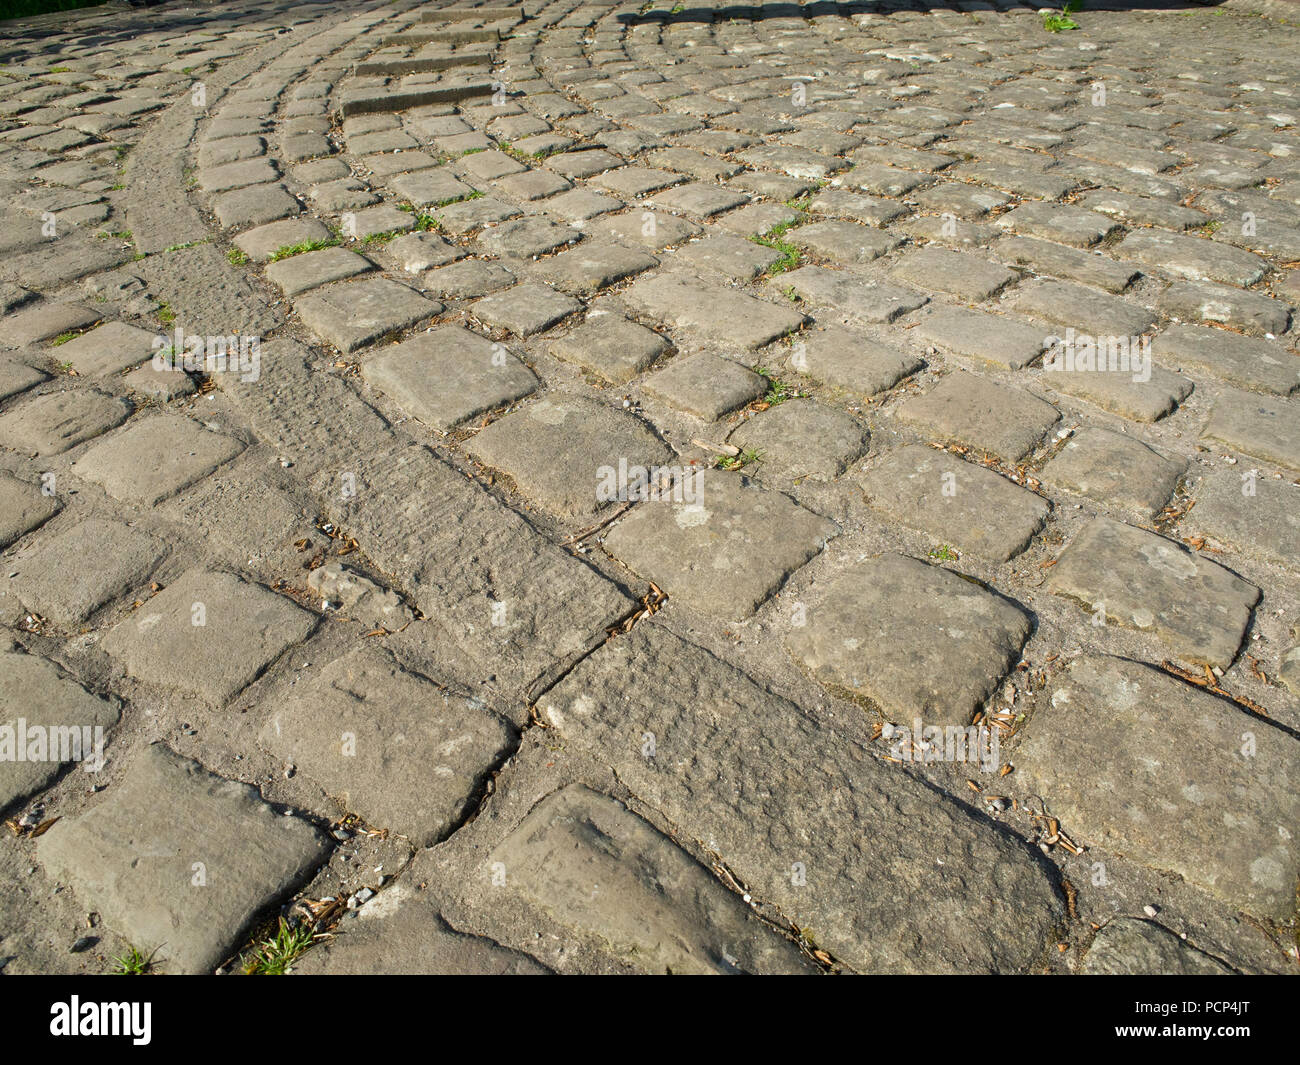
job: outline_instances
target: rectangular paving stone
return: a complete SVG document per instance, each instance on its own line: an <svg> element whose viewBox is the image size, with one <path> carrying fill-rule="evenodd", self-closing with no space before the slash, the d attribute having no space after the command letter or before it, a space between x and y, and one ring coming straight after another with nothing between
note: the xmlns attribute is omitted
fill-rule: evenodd
<svg viewBox="0 0 1300 1065"><path fill-rule="evenodd" d="M647 394L689 414L707 421L713 421L744 406L765 394L768 387L766 379L733 360L706 351L674 359L647 377L643 384Z"/></svg>
<svg viewBox="0 0 1300 1065"><path fill-rule="evenodd" d="M682 488L681 499L643 501L609 530L602 545L608 553L667 592L669 596L716 617L737 620L752 615L784 582L788 575L814 557L839 530L835 523L800 507L781 494L754 487L743 488L739 476L716 469L690 474Z"/></svg>
<svg viewBox="0 0 1300 1065"><path fill-rule="evenodd" d="M1279 335L1287 331L1292 318L1291 307L1280 299L1274 299L1263 293L1210 282L1173 282L1157 297L1157 308L1170 318L1197 323L1217 323L1253 336Z"/></svg>
<svg viewBox="0 0 1300 1065"><path fill-rule="evenodd" d="M585 321L565 335L550 341L550 353L557 358L574 364L614 384L626 383L651 366L657 358L670 349L668 341L654 332L606 309L597 307L589 311Z"/></svg>
<svg viewBox="0 0 1300 1065"><path fill-rule="evenodd" d="M1160 268L1176 276L1192 280L1212 280L1240 286L1249 286L1261 279L1269 268L1267 261L1250 252L1225 246L1218 242L1152 229L1141 229L1128 234L1115 249L1116 255Z"/></svg>
<svg viewBox="0 0 1300 1065"><path fill-rule="evenodd" d="M808 209L815 214L841 218L882 226L908 213L907 209L899 202L835 189L820 192L810 201Z"/></svg>
<svg viewBox="0 0 1300 1065"><path fill-rule="evenodd" d="M193 484L242 452L245 445L234 438L208 430L191 418L170 414L161 414L135 421L123 431L92 445L72 467L78 476L100 485L111 497L148 508Z"/></svg>
<svg viewBox="0 0 1300 1065"><path fill-rule="evenodd" d="M88 788L101 765L99 741L107 745L107 736L121 716L116 698L102 698L89 692L50 661L36 655L6 651L0 653L0 756L0 812L34 795L53 783L71 762L79 762Z"/></svg>
<svg viewBox="0 0 1300 1065"><path fill-rule="evenodd" d="M1167 365L1203 371L1239 387L1285 396L1300 388L1300 354L1278 341L1247 338L1229 331L1175 323L1156 337L1152 345L1153 354Z"/></svg>
<svg viewBox="0 0 1300 1065"><path fill-rule="evenodd" d="M289 257L266 265L266 278L278 286L285 295L292 297L327 284L352 278L375 269L375 264L364 256L340 247L330 247Z"/></svg>
<svg viewBox="0 0 1300 1065"><path fill-rule="evenodd" d="M325 224L315 218L297 218L274 222L245 231L234 238L234 244L255 262L265 262L282 249L291 248L299 245L332 240L332 233Z"/></svg>
<svg viewBox="0 0 1300 1065"><path fill-rule="evenodd" d="M787 363L795 371L830 385L869 397L891 388L904 378L914 373L925 364L922 359L845 329L830 327L805 331L793 345Z"/></svg>
<svg viewBox="0 0 1300 1065"><path fill-rule="evenodd" d="M895 417L939 442L963 444L1015 464L1029 454L1060 417L1060 413L1050 404L1019 388L1001 385L962 371L946 375L928 393L908 398L894 410Z"/></svg>
<svg viewBox="0 0 1300 1065"><path fill-rule="evenodd" d="M1226 388L1221 391L1202 436L1252 456L1300 471L1300 401L1271 397Z"/></svg>
<svg viewBox="0 0 1300 1065"><path fill-rule="evenodd" d="M93 325L103 317L100 312L76 303L37 303L6 317L0 343L7 347L21 347Z"/></svg>
<svg viewBox="0 0 1300 1065"><path fill-rule="evenodd" d="M68 389L57 392L48 392L32 398L0 415L0 445L30 456L42 456L58 454L95 437L124 422L132 412L129 403L118 397L112 397L93 389Z"/></svg>
<svg viewBox="0 0 1300 1065"><path fill-rule="evenodd" d="M645 251L616 244L597 241L586 241L576 247L544 260L536 269L536 275L554 287L570 295L589 296L604 288L656 266L660 261Z"/></svg>
<svg viewBox="0 0 1300 1065"><path fill-rule="evenodd" d="M692 182L652 192L645 202L656 208L680 213L696 221L706 220L717 214L748 203L750 199L749 195L705 182Z"/></svg>
<svg viewBox="0 0 1300 1065"><path fill-rule="evenodd" d="M799 328L804 322L803 314L755 298L728 287L683 275L660 274L639 279L621 294L622 301L636 314L656 323L685 333L693 340L710 341L753 350Z"/></svg>
<svg viewBox="0 0 1300 1065"><path fill-rule="evenodd" d="M1046 482L1086 496L1106 505L1115 505L1133 509L1149 519L1166 505L1186 467L1186 462L1165 457L1143 443L1124 434L1092 426L1084 426L1077 431L1042 469L1041 478Z"/></svg>
<svg viewBox="0 0 1300 1065"><path fill-rule="evenodd" d="M368 384L389 396L403 411L443 433L481 413L512 403L536 390L539 383L532 371L504 347L457 325L439 327L392 346L362 362L361 375Z"/></svg>
<svg viewBox="0 0 1300 1065"><path fill-rule="evenodd" d="M755 449L761 457L758 474L763 484L784 486L810 477L828 479L836 477L865 452L869 437L868 431L847 412L807 399L791 399L774 405L743 421L731 435L727 441L742 450Z"/></svg>
<svg viewBox="0 0 1300 1065"><path fill-rule="evenodd" d="M1066 547L1049 573L1048 588L1053 592L1079 601L1090 614L1103 613L1108 623L1152 633L1183 661L1226 669L1235 659L1261 591L1229 570L1162 536L1099 516L1083 528Z"/></svg>
<svg viewBox="0 0 1300 1065"><path fill-rule="evenodd" d="M607 629L630 612L635 603L610 582L576 558L541 538L524 520L422 446L399 447L391 451L362 453L344 469L325 469L313 480L331 519L353 532L366 555L384 572L393 575L466 664L495 688L515 691L546 682L607 636ZM340 499L339 473L353 473L358 492ZM471 557L463 554L466 543L477 545ZM463 560L452 567L446 561L452 557Z"/></svg>
<svg viewBox="0 0 1300 1065"><path fill-rule="evenodd" d="M473 194L473 188L442 169L425 169L412 173L407 173L390 179L389 186L403 199L418 207L442 207L450 203L465 199Z"/></svg>
<svg viewBox="0 0 1300 1065"><path fill-rule="evenodd" d="M166 552L165 546L154 537L120 522L92 517L55 535L40 538L32 548L16 556L7 565L6 579L11 593L29 610L64 628L78 624L100 607L143 583Z"/></svg>
<svg viewBox="0 0 1300 1065"><path fill-rule="evenodd" d="M579 301L557 292L545 285L521 284L479 300L473 306L472 313L480 321L492 328L506 329L520 337L528 337L547 330L580 309L582 305Z"/></svg>
<svg viewBox="0 0 1300 1065"><path fill-rule="evenodd" d="M1030 267L1034 272L1085 284L1114 293L1122 293L1141 276L1140 270L1101 255L1031 237L1007 236L996 241L991 248L992 253L1010 264Z"/></svg>
<svg viewBox="0 0 1300 1065"><path fill-rule="evenodd" d="M828 306L847 321L888 322L928 302L929 298L914 289L866 278L858 274L816 266L806 266L768 280L769 288L782 293L791 288L802 300Z"/></svg>
<svg viewBox="0 0 1300 1065"><path fill-rule="evenodd" d="M831 690L865 701L888 720L908 724L966 725L1018 659L1032 628L1032 617L1022 608L949 571L900 554L887 554L852 565L835 576L817 601L807 604L805 625L792 627L786 641L789 654L808 674Z"/></svg>
<svg viewBox="0 0 1300 1065"><path fill-rule="evenodd" d="M812 928L820 945L850 966L865 972L1015 972L1035 965L1065 909L1030 849L907 775L863 755L790 703L722 661L671 634L651 620L590 656L539 702L538 711L566 740L611 761L619 780L682 831L706 843L755 897L769 901L801 928ZM693 682L656 691L649 681L671 667ZM653 759L640 753L647 731L657 739ZM791 864L797 861L808 871L803 883L792 883Z"/></svg>
<svg viewBox="0 0 1300 1065"><path fill-rule="evenodd" d="M635 497L636 484L618 484L619 471L643 471L668 466L676 454L640 419L619 409L583 396L547 395L497 420L468 441L466 449L477 461L507 474L523 494L560 518L588 517L605 505ZM656 484L658 477L649 477L649 484Z"/></svg>
<svg viewBox="0 0 1300 1065"><path fill-rule="evenodd" d="M1263 558L1289 567L1300 555L1300 489L1288 481L1262 475L1259 470L1236 468L1210 472L1195 489L1196 504L1184 527L1188 531L1202 532L1250 557Z"/></svg>
<svg viewBox="0 0 1300 1065"><path fill-rule="evenodd" d="M1157 321L1154 313L1136 304L1082 285L1046 280L1020 284L1006 299L1007 306L1025 315L1042 318L1054 324L1096 337L1136 337L1148 332Z"/></svg>
<svg viewBox="0 0 1300 1065"><path fill-rule="evenodd" d="M1132 858L1152 868L1173 873L1230 904L1265 919L1286 920L1294 915L1296 878L1300 862L1294 830L1300 807L1293 780L1300 769L1300 751L1294 738L1221 699L1148 666L1116 658L1087 655L1071 662L1066 673L1050 683L1016 752L1016 764L1078 843ZM1253 736L1250 757L1243 753L1243 734Z"/></svg>
<svg viewBox="0 0 1300 1065"><path fill-rule="evenodd" d="M210 973L241 946L253 920L268 907L297 890L328 857L328 842L320 831L300 816L286 816L262 800L255 787L214 775L158 743L139 750L129 765L124 778L96 805L74 818L64 818L39 839L36 856L53 880L71 885L84 907L100 913L106 925L146 955L152 955L164 973Z"/></svg>
<svg viewBox="0 0 1300 1065"><path fill-rule="evenodd" d="M513 746L512 729L480 702L405 671L384 652L364 645L297 684L273 710L260 733L260 742L278 759L294 766L320 785L348 811L358 813L371 827L388 829L410 839L416 846L430 846L442 840L469 810L485 785L487 775Z"/></svg>
<svg viewBox="0 0 1300 1065"><path fill-rule="evenodd" d="M1046 500L996 473L925 445L906 445L876 459L858 481L870 506L959 550L998 562L1005 561L1022 551L1043 526L1051 507Z"/></svg>
<svg viewBox="0 0 1300 1065"><path fill-rule="evenodd" d="M877 259L898 245L899 239L874 228L853 222L837 221L824 221L795 228L784 233L780 238L817 257L839 263L865 263Z"/></svg>
<svg viewBox="0 0 1300 1065"><path fill-rule="evenodd" d="M154 341L157 334L120 322L109 322L50 350L50 357L60 363L69 363L79 375L88 377L118 372L152 357L155 351Z"/></svg>
<svg viewBox="0 0 1300 1065"><path fill-rule="evenodd" d="M991 365L1010 370L1022 369L1036 360L1042 352L1046 342L1045 330L1018 320L959 307L935 307L932 313L920 319L915 330L916 334L942 349Z"/></svg>
<svg viewBox="0 0 1300 1065"><path fill-rule="evenodd" d="M404 329L442 312L443 304L428 299L406 286L383 277L344 281L328 285L299 298L294 305L295 310L306 325L341 352L347 354L376 341L387 334Z"/></svg>
<svg viewBox="0 0 1300 1065"><path fill-rule="evenodd" d="M965 300L975 302L985 300L1019 279L1020 275L980 256L934 247L926 247L907 254L890 270L890 276L922 290L944 292Z"/></svg>
<svg viewBox="0 0 1300 1065"><path fill-rule="evenodd" d="M281 177L278 168L267 158L254 158L200 169L195 173L199 186L205 191L211 193L219 193L246 186L276 181Z"/></svg>
<svg viewBox="0 0 1300 1065"><path fill-rule="evenodd" d="M47 494L38 483L19 478L6 471L0 471L0 549L6 548L22 536L39 527L62 509L62 504L54 493Z"/></svg>
<svg viewBox="0 0 1300 1065"><path fill-rule="evenodd" d="M1073 206L1042 202L1022 204L997 218L997 224L1017 233L1079 248L1089 248L1120 228L1113 220L1089 210Z"/></svg>

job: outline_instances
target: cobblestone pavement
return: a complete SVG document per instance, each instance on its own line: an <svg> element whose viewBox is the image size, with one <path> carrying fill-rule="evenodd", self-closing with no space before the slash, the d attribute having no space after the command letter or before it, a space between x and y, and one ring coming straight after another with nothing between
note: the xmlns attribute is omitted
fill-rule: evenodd
<svg viewBox="0 0 1300 1065"><path fill-rule="evenodd" d="M240 970L279 916L321 934L294 971L1281 972L1295 970L1300 834L1300 333L1300 31L1290 20L1227 8L1076 12L1077 29L1051 34L1034 8L1010 3L575 3L273 2L91 11L6 25L0 48L0 548L0 809L0 970L105 972L131 947L165 971Z"/></svg>

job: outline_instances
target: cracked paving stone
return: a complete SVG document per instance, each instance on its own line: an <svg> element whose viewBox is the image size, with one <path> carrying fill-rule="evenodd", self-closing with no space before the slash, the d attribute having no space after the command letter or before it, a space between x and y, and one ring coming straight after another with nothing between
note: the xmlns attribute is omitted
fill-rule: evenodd
<svg viewBox="0 0 1300 1065"><path fill-rule="evenodd" d="M1197 487L1195 492L1196 504L1185 522L1185 528L1202 532L1248 555L1290 565L1300 556L1300 489L1286 480L1264 476L1257 470L1228 469L1210 473Z"/></svg>
<svg viewBox="0 0 1300 1065"><path fill-rule="evenodd" d="M604 308L588 311L586 320L566 335L550 342L550 353L557 358L574 364L613 384L624 384L640 374L672 347L667 340L650 330Z"/></svg>
<svg viewBox="0 0 1300 1065"><path fill-rule="evenodd" d="M256 678L289 647L304 640L316 625L316 617L284 597L224 572L190 570L119 623L104 637L104 649L122 664L128 675L142 682L197 695L215 706L222 706ZM229 653L232 646L240 648L239 655Z"/></svg>
<svg viewBox="0 0 1300 1065"><path fill-rule="evenodd" d="M1079 429L1041 470L1042 481L1080 494L1104 504L1131 508L1149 520L1165 506L1186 469L1186 460L1168 458L1143 443L1124 434L1101 428L1086 426Z"/></svg>
<svg viewBox="0 0 1300 1065"><path fill-rule="evenodd" d="M406 286L383 277L338 282L313 291L295 301L294 308L303 322L323 339L346 355L390 333L404 329L442 312L443 304L428 299Z"/></svg>
<svg viewBox="0 0 1300 1065"><path fill-rule="evenodd" d="M1032 617L1020 606L955 573L902 555L887 554L849 566L832 578L827 589L806 607L805 625L794 627L787 638L788 653L814 678L829 689L862 698L888 720L945 725L967 724L1015 663L1032 630Z"/></svg>
<svg viewBox="0 0 1300 1065"><path fill-rule="evenodd" d="M101 606L143 584L167 550L156 538L119 522L90 517L78 525L56 535L39 539L31 549L12 558L7 564L7 586L27 610L65 628L81 622Z"/></svg>
<svg viewBox="0 0 1300 1065"><path fill-rule="evenodd" d="M588 517L608 503L634 497L638 487L627 480L640 476L653 484L652 468L668 466L675 453L633 414L584 397L545 396L501 418L475 435L466 448L477 461L507 474L523 494L540 503L546 510L563 518Z"/></svg>
<svg viewBox="0 0 1300 1065"><path fill-rule="evenodd" d="M1050 698L1041 701L1015 755L1017 771L1025 774L1074 840L1173 873L1236 907L1265 918L1284 920L1294 916L1296 876L1300 871L1300 847L1294 834L1300 803L1293 781L1300 772L1300 745L1292 736L1220 699L1152 667L1118 658L1088 655L1071 662L1065 675L1049 683ZM1242 733L1248 731L1254 736L1253 756L1244 755Z"/></svg>
<svg viewBox="0 0 1300 1065"><path fill-rule="evenodd" d="M506 888L529 905L552 915L567 927L597 937L604 948L646 972L673 974L776 973L789 974L816 971L795 945L758 920L742 900L674 842L611 797L573 783L546 797L488 854L489 861L502 864L507 871Z"/></svg>
<svg viewBox="0 0 1300 1065"><path fill-rule="evenodd" d="M682 275L661 274L639 279L621 294L621 299L634 313L656 323L685 333L692 339L736 345L747 350L754 350L798 329L805 320L803 315L793 310L758 299L722 285Z"/></svg>
<svg viewBox="0 0 1300 1065"><path fill-rule="evenodd" d="M1288 467L1293 470L1300 470L1300 401L1261 396L1232 389L1223 389L1201 437L1222 443L1245 454Z"/></svg>
<svg viewBox="0 0 1300 1065"><path fill-rule="evenodd" d="M483 298L473 304L471 312L477 319L492 328L505 329L523 338L543 332L583 307L580 302L542 285L522 284Z"/></svg>
<svg viewBox="0 0 1300 1065"><path fill-rule="evenodd" d="M642 384L647 394L691 415L712 422L764 395L768 387L767 380L733 360L707 352L676 358L648 377Z"/></svg>
<svg viewBox="0 0 1300 1065"><path fill-rule="evenodd" d="M1173 325L1155 338L1152 345L1153 355L1166 364L1204 371L1239 387L1286 396L1300 387L1300 355L1277 342L1244 337L1223 330L1189 325Z"/></svg>
<svg viewBox="0 0 1300 1065"><path fill-rule="evenodd" d="M367 384L383 393L409 415L439 431L447 431L473 417L521 399L537 389L539 382L534 373L504 346L456 325L442 326L392 346L362 362L361 375Z"/></svg>
<svg viewBox="0 0 1300 1065"><path fill-rule="evenodd" d="M736 620L752 615L784 582L789 575L816 555L839 530L835 523L803 508L776 492L743 485L738 475L712 469L688 475L671 499L645 500L609 530L602 545L609 554L666 591L668 595L713 616Z"/></svg>
<svg viewBox="0 0 1300 1065"><path fill-rule="evenodd" d="M200 480L244 451L244 444L234 438L209 430L190 418L171 414L160 414L133 423L119 433L93 444L72 466L77 475L101 486L112 498L142 506L152 506Z"/></svg>
<svg viewBox="0 0 1300 1065"><path fill-rule="evenodd" d="M869 434L866 429L847 413L810 400L791 399L774 405L743 422L730 436L728 442L745 450L755 450L759 455L758 478L764 482L798 482L806 478L831 479L840 474L867 450Z"/></svg>
<svg viewBox="0 0 1300 1065"><path fill-rule="evenodd" d="M944 377L927 393L905 399L894 411L895 418L940 442L965 444L1010 463L1019 462L1036 447L1046 433L1060 418L1060 413L1050 404L1018 388L1004 386L959 370Z"/></svg>
<svg viewBox="0 0 1300 1065"><path fill-rule="evenodd" d="M1153 922L1132 918L1120 917L1111 920L1097 933L1079 971L1083 975L1135 975L1150 976L1233 975L1232 969L1186 943L1172 932Z"/></svg>
<svg viewBox="0 0 1300 1065"><path fill-rule="evenodd" d="M1024 550L1045 522L1051 507L1048 501L992 471L923 445L906 445L876 460L859 480L868 504L898 521L925 532L937 542L949 544L961 551L1002 563Z"/></svg>
<svg viewBox="0 0 1300 1065"><path fill-rule="evenodd" d="M1033 363L1041 354L1046 342L1045 330L1010 318L957 307L936 307L932 313L920 319L915 331L920 336L940 348L1002 369L1019 370Z"/></svg>
<svg viewBox="0 0 1300 1065"><path fill-rule="evenodd" d="M797 706L761 687L743 673L650 621L594 653L539 700L538 711L566 740L611 760L618 779L692 838L703 840L755 897L767 899L800 928L815 928L818 944L851 967L870 972L990 972L1027 970L1044 951L1065 911L1036 853L998 828L832 736ZM803 861L811 873L800 887L791 883L790 861ZM646 731L658 738L655 759L640 754ZM665 688L650 681L672 668L682 682Z"/></svg>
<svg viewBox="0 0 1300 1065"><path fill-rule="evenodd" d="M1152 633L1176 656L1190 663L1226 669L1236 658L1261 590L1224 568L1159 535L1103 517L1095 517L1068 544L1049 573L1048 587L1051 592L1078 601L1090 614L1126 628Z"/></svg>
<svg viewBox="0 0 1300 1065"><path fill-rule="evenodd" d="M43 393L0 415L0 444L24 454L38 456L58 454L95 437L121 424L132 412L126 400L89 389Z"/></svg>
<svg viewBox="0 0 1300 1065"><path fill-rule="evenodd" d="M9 735L0 734L0 812L50 786L71 760L81 760L80 770L98 772L97 728L102 730L101 737L111 731L120 718L117 699L94 696L54 664L35 655L0 651L0 727ZM20 746L18 720L27 722L27 747ZM65 761L57 756L66 753L73 757ZM58 748L46 747L47 741Z"/></svg>
<svg viewBox="0 0 1300 1065"><path fill-rule="evenodd" d="M157 743L137 752L123 777L101 802L75 817L63 819L40 838L35 855L53 879L70 885L87 910L93 906L108 926L145 954L153 953L164 972L210 973L236 950L257 914L303 885L328 856L328 842L320 831L300 816L286 816L264 801L251 785L219 777Z"/></svg>
<svg viewBox="0 0 1300 1065"><path fill-rule="evenodd" d="M295 686L291 695L273 709L260 733L260 743L281 761L295 766L348 811L357 813L371 826L392 830L422 846L431 846L447 836L473 806L491 770L513 746L513 731L481 702L403 670L383 651L364 645Z"/></svg>

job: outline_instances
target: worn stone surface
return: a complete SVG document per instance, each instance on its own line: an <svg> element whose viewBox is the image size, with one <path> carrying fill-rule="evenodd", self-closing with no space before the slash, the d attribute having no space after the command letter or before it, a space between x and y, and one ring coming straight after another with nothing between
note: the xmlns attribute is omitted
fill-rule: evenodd
<svg viewBox="0 0 1300 1065"><path fill-rule="evenodd" d="M492 851L489 859L505 866L506 887L573 928L602 938L613 952L649 972L691 974L740 972L767 973L810 971L797 948L762 925L738 897L725 889L708 871L659 832L609 797L574 784L544 799L515 830Z"/></svg>
<svg viewBox="0 0 1300 1065"><path fill-rule="evenodd" d="M105 637L105 649L122 663L129 675L142 682L195 693L214 704L223 704L252 681L289 646L304 639L316 625L315 617L283 597L224 572L192 570L142 605L136 612L119 622ZM239 646L242 654L233 657L227 650L230 645Z"/></svg>
<svg viewBox="0 0 1300 1065"><path fill-rule="evenodd" d="M1300 863L1293 831L1299 801L1292 786L1300 747L1294 738L1224 701L1143 664L1104 656L1082 656L1049 685L1051 697L1037 710L1034 729L1016 751L1017 769L1029 774L1055 816L1093 847L1131 856L1156 868L1170 871L1257 916L1284 919L1294 915L1296 878ZM1244 732L1253 735L1253 754L1243 752Z"/></svg>
<svg viewBox="0 0 1300 1065"><path fill-rule="evenodd" d="M1042 527L1050 508L1047 501L992 471L929 447L910 445L894 450L873 463L859 481L869 504L893 518L957 549L1002 562L1023 550Z"/></svg>
<svg viewBox="0 0 1300 1065"><path fill-rule="evenodd" d="M1083 528L1066 548L1049 574L1048 585L1053 592L1078 600L1090 613L1125 627L1151 632L1179 658L1199 664L1225 668L1235 658L1255 604L1260 598L1260 590L1227 569L1159 535L1100 516Z"/></svg>
<svg viewBox="0 0 1300 1065"><path fill-rule="evenodd" d="M358 813L373 827L390 829L425 847L442 839L459 821L482 791L488 770L506 754L511 742L511 728L475 699L452 692L404 670L376 648L363 646L343 659L331 662L273 712L260 732L261 742L280 760L306 773L346 810Z"/></svg>
<svg viewBox="0 0 1300 1065"><path fill-rule="evenodd" d="M895 416L901 421L914 426L938 442L955 442L971 446L1009 462L1016 462L1028 454L1061 416L1053 406L1023 391L996 384L984 378L960 372L947 376L926 394L905 400L896 410Z"/></svg>
<svg viewBox="0 0 1300 1065"><path fill-rule="evenodd" d="M390 397L403 411L437 430L447 430L483 412L508 404L536 390L538 378L505 347L458 326L444 326L411 338L363 361L362 376L370 385Z"/></svg>
<svg viewBox="0 0 1300 1065"><path fill-rule="evenodd" d="M967 723L1015 662L1031 630L1031 618L1022 608L953 573L906 556L891 554L857 563L838 574L821 598L808 604L806 623L792 629L786 641L791 655L811 675L829 687L861 697L888 720L945 725Z"/></svg>
<svg viewBox="0 0 1300 1065"><path fill-rule="evenodd" d="M838 529L833 522L803 509L779 493L744 485L740 476L719 471L705 471L687 476L680 499L648 499L615 525L605 538L604 548L613 556L669 593L717 617L738 618L750 615L779 588L789 574L817 554Z"/></svg>
<svg viewBox="0 0 1300 1065"><path fill-rule="evenodd" d="M76 762L76 771L88 771L87 782L103 768L101 760L110 730L119 721L120 711L116 699L104 699L89 692L49 661L34 655L0 651L0 741L0 749L6 753L0 760L0 812L36 793L55 780L70 762Z"/></svg>
<svg viewBox="0 0 1300 1065"><path fill-rule="evenodd" d="M1123 975L1156 976L1227 975L1233 972L1228 966L1186 944L1171 932L1154 922L1132 918L1118 918L1100 930L1089 949L1080 972L1085 975Z"/></svg>
<svg viewBox="0 0 1300 1065"><path fill-rule="evenodd" d="M764 690L740 671L650 622L587 659L539 703L539 713L568 741L608 757L621 779L691 836L703 840L754 894L778 905L798 927L814 929L819 943L851 966L874 972L941 971L1017 971L1033 963L1063 910L1032 852L910 778L893 772L831 735L787 700ZM682 683L660 692L647 685L669 661L682 671ZM791 862L802 861L809 873L803 885L792 884ZM646 731L658 738L653 759L641 754Z"/></svg>
<svg viewBox="0 0 1300 1065"><path fill-rule="evenodd" d="M1164 507L1174 490L1187 464L1168 459L1141 442L1123 434L1095 427L1087 426L1076 432L1042 469L1042 478L1047 482L1107 504L1130 508L1149 518Z"/></svg>
<svg viewBox="0 0 1300 1065"><path fill-rule="evenodd" d="M1000 4L661 8L541 0L506 12L453 5L234 0L218 5L115 5L6 21L0 110L0 651L52 663L120 711L99 793L74 770L52 772L4 816L26 819L0 853L0 970L92 975L129 944L120 922L69 938L98 903L42 870L29 825L56 816L55 833L121 789L155 738L345 838L299 897L247 890L306 926L313 900L336 898L352 913L299 961L326 970L633 972L693 964L753 971L699 914L720 883L821 970L1080 972L1097 932L1158 902L1160 923L1235 972L1282 972L1288 963L1238 903L1140 854L1138 829L1080 856L1046 842L1029 773L988 780L948 757L909 762L861 703L943 700L957 721L981 708L1010 745L1041 738L1054 677L1082 653L1191 669L1255 715L1245 727L1300 731L1296 532L1300 179L1293 99L1296 20L1234 0L1211 8L1087 10L1068 33L1046 34L1032 10ZM304 729L302 765L291 766L260 737L274 714L359 714L368 704L304 700L363 648L389 664L394 720L440 706L507 728L504 744L417 762L331 764L329 725ZM639 865L575 848L567 887L549 860L517 891L486 862L539 804L576 784L621 805L659 867L703 869L701 894L653 895ZM854 649L879 693L819 680L787 648L843 586L843 618L890 630ZM955 596L1013 611L1000 622L937 621L941 597L852 586L860 566L900 554ZM259 338L260 368L155 369L151 355L176 332L212 343ZM1154 365L1101 371L1044 358L1051 336L1109 346L1151 339ZM605 729L563 736L539 703L594 680ZM1273 808L1268 787L1219 802L1244 824ZM1177 771L1153 785L1150 807L1182 801ZM362 805L389 837L337 825ZM636 907L590 891L606 870ZM745 707L722 725L710 708L729 696ZM1130 522L1133 532L1099 540L1096 521ZM1258 921L1289 943L1288 915ZM1172 731L1170 767L1194 752ZM1177 817L1161 846L1181 854ZM382 707L357 726L389 727Z"/></svg>
<svg viewBox="0 0 1300 1065"><path fill-rule="evenodd" d="M276 813L249 785L219 777L159 744L138 751L122 783L102 802L77 818L61 821L42 837L36 854L54 879L71 885L87 907L94 907L107 923L144 953L154 953L161 970L176 973L209 973L240 945L241 935L258 913L302 884L328 854L323 835L303 818Z"/></svg>

